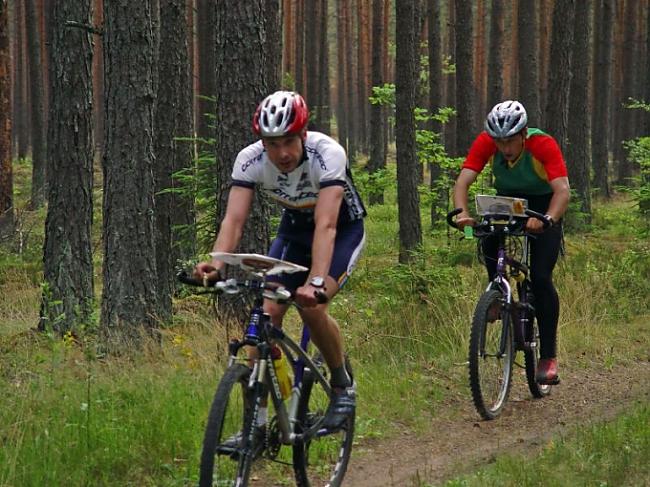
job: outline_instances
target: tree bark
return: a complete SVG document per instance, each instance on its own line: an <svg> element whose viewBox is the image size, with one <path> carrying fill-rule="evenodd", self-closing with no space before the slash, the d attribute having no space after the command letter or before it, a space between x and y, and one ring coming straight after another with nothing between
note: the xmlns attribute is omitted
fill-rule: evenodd
<svg viewBox="0 0 650 487"><path fill-rule="evenodd" d="M573 33L573 27L575 12L575 0L564 0L560 2L556 2L553 15L553 29L551 45L551 59L555 60L555 67L550 71L549 92L555 94L548 101L545 114L545 121L547 129L555 138L564 152L566 148L568 125L568 111L570 84L572 75L571 64Z"/></svg>
<svg viewBox="0 0 650 487"><path fill-rule="evenodd" d="M442 71L442 40L440 28L441 10L440 0L428 0L428 46L429 68L429 113L434 116L442 106L442 86L443 82ZM446 208L446 203L448 192L442 190L440 181L443 171L439 161L434 161L429 165L430 179L430 189L436 196L431 205L430 217L431 227L435 226L440 219L442 209ZM439 122L432 121L427 128L437 134L441 134L443 128Z"/></svg>
<svg viewBox="0 0 650 487"><path fill-rule="evenodd" d="M144 334L152 331L156 322L158 296L154 238L154 217L153 138L157 67L156 13L152 1L104 0L104 44L106 103L104 170L103 233L104 251L103 280L104 284L101 313L100 333L102 341L107 351L116 353L141 346Z"/></svg>
<svg viewBox="0 0 650 487"><path fill-rule="evenodd" d="M414 256L413 252L420 246L422 241L418 191L417 186L418 163L416 151L414 109L419 61L417 44L419 40L417 27L419 23L417 3L420 0L405 0L400 3L400 14L396 20L396 133L399 234L400 247L399 252L399 263L407 263L413 260Z"/></svg>
<svg viewBox="0 0 650 487"><path fill-rule="evenodd" d="M224 217L226 208L233 164L238 153L245 145L254 142L254 136L251 130L251 120L257 106L267 94L265 49L263 49L266 39L262 20L263 10L263 0L251 0L243 3L238 0L225 0L217 4L216 43L217 87L217 102L218 112L217 125L216 154L218 169L217 208L217 225ZM239 246L239 252L267 253L270 241L269 218L269 206L262 194L256 190L255 200ZM233 309L223 308L228 312L241 314L242 309Z"/></svg>
<svg viewBox="0 0 650 487"><path fill-rule="evenodd" d="M294 55L295 69L295 90L307 97L310 95L306 92L305 79L304 50L305 40L305 4L300 0L295 3L295 51Z"/></svg>
<svg viewBox="0 0 650 487"><path fill-rule="evenodd" d="M371 175L372 174L385 167L386 163L385 140L384 142L386 120L384 114L385 113L382 106L378 104L372 104L370 114L370 155L367 168ZM383 25L383 16L386 14L383 12L384 0L373 0L372 27L372 64L371 68L372 78L372 87L378 87L383 85L385 81L383 75L382 43L384 38ZM383 204L384 200L383 191L376 190L370 192L369 199L369 204Z"/></svg>
<svg viewBox="0 0 650 487"><path fill-rule="evenodd" d="M346 32L348 9L348 2L344 0L337 0L337 119L338 137L339 141L349 154L349 115L347 105L347 91L349 73L347 59L349 55L347 42L348 40Z"/></svg>
<svg viewBox="0 0 650 487"><path fill-rule="evenodd" d="M36 8L36 0L26 0L26 24L29 54L29 68L31 103L32 162L32 182L30 207L34 209L39 208L43 205L45 197L46 173L46 145L43 77L42 72L42 61L40 41L39 17Z"/></svg>
<svg viewBox="0 0 650 487"><path fill-rule="evenodd" d="M215 135L214 121L209 116L215 112L214 99L216 95L215 35L214 29L216 9L214 0L197 1L197 31L199 84L198 93L197 136L202 139L213 139ZM212 150L211 146L200 142L198 145L199 153Z"/></svg>
<svg viewBox="0 0 650 487"><path fill-rule="evenodd" d="M96 156L99 161L103 157L104 137L104 122L105 118L104 109L104 69L103 46L103 36L99 35L94 35L93 40L93 92L94 123L93 132ZM95 26L103 26L103 0L94 0L93 17L93 22Z"/></svg>
<svg viewBox="0 0 650 487"><path fill-rule="evenodd" d="M520 0L518 15L518 66L519 80L518 99L525 107L528 115L529 125L536 127L540 126L541 118L540 99L539 101L538 46L539 41L538 30L537 0Z"/></svg>
<svg viewBox="0 0 650 487"><path fill-rule="evenodd" d="M318 126L323 133L330 134L331 130L330 122L331 112L329 63L329 50L328 27L328 20L329 16L328 12L329 4L328 0L321 0L321 15L320 38L320 46L319 50L320 54L319 71L321 74L322 81L320 84L320 91L319 95L320 105L320 109L318 115Z"/></svg>
<svg viewBox="0 0 650 487"><path fill-rule="evenodd" d="M504 82L503 78L504 66L504 53L503 44L505 39L504 34L504 0L493 0L492 4L489 49L488 60L488 79L487 110L481 115L485 116L492 106L502 101L504 90Z"/></svg>
<svg viewBox="0 0 650 487"><path fill-rule="evenodd" d="M46 284L42 297L39 330L51 329L61 333L71 330L78 332L85 325L90 324L94 298L91 225L93 213L93 119L92 58L93 52L91 34L85 30L65 25L69 20L88 26L92 20L92 0L58 1L54 7L50 70L51 93L47 172L49 180L47 191L48 210L45 226L44 261L44 279Z"/></svg>
<svg viewBox="0 0 650 487"><path fill-rule="evenodd" d="M471 0L456 0L455 7L456 27L455 31L456 49L456 84L458 120L458 127L456 148L462 155L467 152L475 136L475 108L474 99L476 95L474 88L472 68L473 64L473 53L472 4Z"/></svg>
<svg viewBox="0 0 650 487"><path fill-rule="evenodd" d="M609 131L605 120L611 120L611 94L612 62L611 58L613 33L613 0L598 0L595 16L596 31L595 48L594 85L594 106L592 124L592 160L594 176L593 182L601 197L607 198L611 197L609 178Z"/></svg>
<svg viewBox="0 0 650 487"><path fill-rule="evenodd" d="M589 115L591 113L589 89L591 81L590 63L591 59L589 46L591 38L589 16L589 3L578 1L576 5L572 63L573 77L571 83L569 103L569 124L567 156L569 177L572 189L576 191L580 204L581 210L588 223L591 218L591 209L589 139L590 122Z"/></svg>
<svg viewBox="0 0 650 487"><path fill-rule="evenodd" d="M370 28L369 9L367 0L357 0L357 78L357 84L356 88L358 108L358 138L359 150L364 153L368 153L368 125L370 105L369 98L369 94L370 78L369 74L370 58Z"/></svg>
<svg viewBox="0 0 650 487"><path fill-rule="evenodd" d="M14 228L13 189L12 156L12 133L11 104L10 100L11 88L10 63L10 50L8 20L8 5L7 0L0 0L0 239L13 234Z"/></svg>
<svg viewBox="0 0 650 487"><path fill-rule="evenodd" d="M624 69L625 73L622 75L620 96L617 101L618 107L616 121L618 127L619 141L614 147L614 159L617 163L616 181L620 185L630 185L633 172L633 165L622 144L625 140L631 140L637 135L635 131L637 110L631 110L624 107L629 104L630 98L636 98L637 93L635 87L636 70L630 70ZM626 68L635 64L638 59L637 24L636 20L639 6L637 2L626 1L625 5L623 45L622 65Z"/></svg>
<svg viewBox="0 0 650 487"><path fill-rule="evenodd" d="M306 88L303 93L310 110L309 130L320 131L319 121L320 119L320 84L327 81L321 80L320 65L318 61L320 58L320 34L321 22L320 1L313 0L305 3L305 31L310 34L304 36L305 48L305 52L309 54L309 60L305 62L306 82Z"/></svg>
<svg viewBox="0 0 650 487"><path fill-rule="evenodd" d="M452 157L457 155L457 130L458 120L457 116L458 112L456 91L457 81L457 57L455 35L456 27L455 0L447 0L447 55L451 63L456 66L456 72L448 74L447 79L446 88L445 105L456 108L456 116L452 117L444 127L444 143L447 153Z"/></svg>
<svg viewBox="0 0 650 487"><path fill-rule="evenodd" d="M18 159L25 159L28 155L31 142L30 131L31 121L31 106L28 87L28 61L26 51L25 6L24 2L15 2L15 17L14 21L15 27L14 55L15 63L14 91L13 118L14 122L13 126L14 130L13 137L16 147L16 154Z"/></svg>
<svg viewBox="0 0 650 487"><path fill-rule="evenodd" d="M266 38L266 46L265 44L267 63L267 75L268 92L274 92L281 89L281 68L282 48L281 44L282 40L282 26L280 12L280 0L266 0L264 5L265 11L264 15Z"/></svg>
<svg viewBox="0 0 650 487"><path fill-rule="evenodd" d="M154 167L155 193L155 224L156 264L159 301L159 316L166 321L171 315L171 297L174 292L174 270L178 260L187 260L196 254L196 241L194 233L193 196L165 192L178 186L173 174L192 165L192 148L190 142L177 140L177 137L189 138L192 134L191 91L187 43L188 35L186 22L177 22L185 13L185 0L160 0L160 24L159 77L163 82L158 85L155 121L155 140L154 151L156 163ZM186 231L173 230L182 225Z"/></svg>

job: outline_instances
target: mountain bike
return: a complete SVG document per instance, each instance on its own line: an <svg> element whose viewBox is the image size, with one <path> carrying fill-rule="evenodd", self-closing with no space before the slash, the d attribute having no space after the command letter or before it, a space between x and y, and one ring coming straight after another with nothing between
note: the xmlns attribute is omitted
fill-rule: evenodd
<svg viewBox="0 0 650 487"><path fill-rule="evenodd" d="M301 487L320 485L341 486L351 454L355 421L354 414L350 415L342 426L334 431L323 428L323 419L329 403L331 388L327 378L327 368L319 353L309 354L309 329L303 325L299 343L271 324L270 316L262 310L264 298L283 304L293 304L291 292L276 283L266 281L267 277L284 272L303 272L309 269L292 263L257 254L212 253L213 257L240 268L247 273L246 279L229 279L212 283L201 283L185 273L178 276L180 281L190 285L207 287L205 292L233 295L246 290L251 293L254 301L242 339L230 340L228 364L215 393L207 420L201 457L199 486L247 486L253 478L260 479L264 474L262 463L268 461L292 465L296 484ZM258 412L268 399L270 421L264 426L258 426ZM291 448L291 462L281 459L289 455L280 453L285 445ZM293 377L289 390L283 390L288 370ZM327 296L321 294L316 296L319 302L326 302ZM352 371L347 357L345 365L352 377ZM256 358L251 358L250 347L256 350Z"/></svg>
<svg viewBox="0 0 650 487"><path fill-rule="evenodd" d="M535 317L534 299L529 273L530 261L530 240L536 236L525 231L526 220L530 217L540 219L545 230L551 223L542 214L526 209L527 203L524 199L476 195L477 208L482 220L465 235L477 237L479 260L482 256L482 241L486 238L497 238L496 274L479 299L473 316L469 349L469 382L474 404L481 417L487 420L497 418L507 401L512 381L513 364L525 368L527 383L531 394L538 399L550 394L551 386L538 384L535 377L540 356L539 332ZM453 218L463 210L458 208L447 214L447 221L450 226L460 229ZM515 354L522 350L524 358L524 366L515 362Z"/></svg>

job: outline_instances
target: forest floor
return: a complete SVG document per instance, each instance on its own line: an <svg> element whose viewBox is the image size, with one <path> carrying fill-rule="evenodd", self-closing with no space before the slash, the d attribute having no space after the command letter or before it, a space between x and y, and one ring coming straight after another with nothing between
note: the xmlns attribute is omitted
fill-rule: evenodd
<svg viewBox="0 0 650 487"><path fill-rule="evenodd" d="M492 421L481 421L468 395L450 399L432 420L427 430L415 434L406 430L399 436L388 439L366 441L355 447L344 484L355 487L386 486L412 486L437 485L457 476L470 473L494 460L496 456L505 453L537 453L554 438L570 432L576 427L609 420L640 402L650 403L650 361L646 360L608 369L599 367L575 369L569 364L560 364L561 384L554 387L550 395L540 400L532 399L523 374L516 374L509 401L500 417Z"/></svg>

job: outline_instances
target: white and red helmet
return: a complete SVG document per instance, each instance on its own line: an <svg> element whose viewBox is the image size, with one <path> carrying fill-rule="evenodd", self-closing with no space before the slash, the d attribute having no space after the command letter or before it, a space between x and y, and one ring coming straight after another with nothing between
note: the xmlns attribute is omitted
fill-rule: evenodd
<svg viewBox="0 0 650 487"><path fill-rule="evenodd" d="M288 91L277 91L264 99L259 105L253 117L253 130L256 135L263 137L277 137L297 134L301 133L307 125L309 117L308 108L302 96L297 93Z"/></svg>

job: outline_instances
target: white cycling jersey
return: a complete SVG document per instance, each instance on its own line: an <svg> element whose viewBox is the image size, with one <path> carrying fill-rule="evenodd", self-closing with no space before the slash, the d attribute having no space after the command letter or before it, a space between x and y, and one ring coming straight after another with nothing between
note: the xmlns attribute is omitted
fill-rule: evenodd
<svg viewBox="0 0 650 487"><path fill-rule="evenodd" d="M283 173L270 161L261 140L246 147L237 155L232 174L232 185L252 188L258 185L284 208L296 216L313 214L320 189L328 186L339 185L344 187L344 199L339 217L339 222L359 220L365 216L366 212L352 180L345 151L342 146L329 136L318 132L307 132L304 148L304 155L301 164L290 173Z"/></svg>

